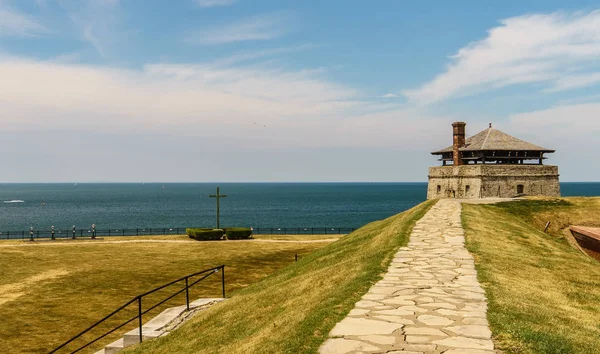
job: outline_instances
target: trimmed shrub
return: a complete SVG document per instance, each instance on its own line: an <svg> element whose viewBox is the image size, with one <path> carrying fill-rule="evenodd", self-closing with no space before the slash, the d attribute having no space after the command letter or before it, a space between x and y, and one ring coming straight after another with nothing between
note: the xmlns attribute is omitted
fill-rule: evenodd
<svg viewBox="0 0 600 354"><path fill-rule="evenodd" d="M225 231L228 240L246 239L250 239L252 235L252 230L249 228L226 228Z"/></svg>
<svg viewBox="0 0 600 354"><path fill-rule="evenodd" d="M186 228L186 234L187 234L189 238L191 238L195 239L195 236L198 231L208 231L213 229L211 228Z"/></svg>
<svg viewBox="0 0 600 354"><path fill-rule="evenodd" d="M224 233L224 229L217 229L195 228L186 228L186 234L191 238L202 241L205 240L221 240Z"/></svg>

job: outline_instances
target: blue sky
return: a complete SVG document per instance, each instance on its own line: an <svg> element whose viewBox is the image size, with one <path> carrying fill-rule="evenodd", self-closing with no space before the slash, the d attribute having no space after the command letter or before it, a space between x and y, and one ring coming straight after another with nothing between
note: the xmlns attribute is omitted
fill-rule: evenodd
<svg viewBox="0 0 600 354"><path fill-rule="evenodd" d="M469 136L485 128L489 123L510 134L557 151L548 162L559 165L563 181L600 181L600 164L595 163L600 146L600 9L592 1L487 1L304 1L194 0L168 1L114 0L0 0L0 127L5 134L0 149L4 161L0 182L118 181L427 181L427 167L437 163L429 152L451 144L451 122L466 121Z"/></svg>

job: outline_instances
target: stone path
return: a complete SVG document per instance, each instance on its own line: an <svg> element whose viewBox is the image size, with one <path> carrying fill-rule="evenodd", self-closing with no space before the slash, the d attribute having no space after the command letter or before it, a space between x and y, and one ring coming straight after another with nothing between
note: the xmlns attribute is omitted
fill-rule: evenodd
<svg viewBox="0 0 600 354"><path fill-rule="evenodd" d="M319 349L320 354L351 353L426 354L432 353L457 354L494 354L494 346L486 317L487 305L483 290L477 280L473 259L464 246L464 236L460 218L461 212L460 203L454 200L440 200L414 227L407 247L402 247L395 256L384 278L372 287L355 306L348 315L330 331L330 338Z"/></svg>

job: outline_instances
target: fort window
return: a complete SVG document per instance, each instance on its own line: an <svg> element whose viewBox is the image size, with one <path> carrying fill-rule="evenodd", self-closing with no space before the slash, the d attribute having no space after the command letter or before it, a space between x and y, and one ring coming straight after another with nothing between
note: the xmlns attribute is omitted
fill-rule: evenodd
<svg viewBox="0 0 600 354"><path fill-rule="evenodd" d="M524 185L520 184L518 185L517 186L517 194L523 194L524 192Z"/></svg>
<svg viewBox="0 0 600 354"><path fill-rule="evenodd" d="M465 193L468 193L470 190L470 185L466 185L465 188Z"/></svg>
<svg viewBox="0 0 600 354"><path fill-rule="evenodd" d="M437 185L437 193L440 193L441 191L441 185Z"/></svg>

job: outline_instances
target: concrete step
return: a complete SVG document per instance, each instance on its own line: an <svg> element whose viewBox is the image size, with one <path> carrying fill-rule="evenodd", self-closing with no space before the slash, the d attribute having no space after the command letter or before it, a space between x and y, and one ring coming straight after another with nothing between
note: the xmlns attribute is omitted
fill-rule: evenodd
<svg viewBox="0 0 600 354"><path fill-rule="evenodd" d="M114 354L121 350L125 348L123 338L121 338L116 341L106 346L104 350L104 354Z"/></svg>
<svg viewBox="0 0 600 354"><path fill-rule="evenodd" d="M156 338L165 334L168 333L165 328L168 324L181 315L187 309L185 305L169 308L165 310L142 326L142 339L145 340ZM125 333L123 337L117 341L108 345L104 350L104 352L100 351L96 354L113 354L126 347L139 343L139 328L136 328L126 333ZM219 302L225 300L222 298L202 298L194 301L190 303L190 310L213 303Z"/></svg>

